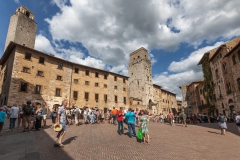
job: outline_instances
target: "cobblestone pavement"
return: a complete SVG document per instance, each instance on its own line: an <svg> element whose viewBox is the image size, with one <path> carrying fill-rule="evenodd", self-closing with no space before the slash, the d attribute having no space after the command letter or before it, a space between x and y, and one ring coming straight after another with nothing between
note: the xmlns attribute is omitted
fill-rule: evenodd
<svg viewBox="0 0 240 160"><path fill-rule="evenodd" d="M229 129L225 136L219 134L220 132L216 123L195 125L190 125L186 128L179 125L171 126L167 124L156 123L150 122L149 125L151 141L151 145L147 145L137 142L135 138L130 138L126 135L117 135L117 126L106 124L94 124L75 126L67 126L67 133L63 140L64 148L57 147L53 147L53 144L56 134L51 128L46 129L34 132L41 158L45 160L58 159L66 160L67 159L106 160L137 159L169 159L178 160L195 159L204 160L217 159L221 160L224 159L235 160L239 159L240 137L237 133L236 125L234 123L228 124Z"/></svg>

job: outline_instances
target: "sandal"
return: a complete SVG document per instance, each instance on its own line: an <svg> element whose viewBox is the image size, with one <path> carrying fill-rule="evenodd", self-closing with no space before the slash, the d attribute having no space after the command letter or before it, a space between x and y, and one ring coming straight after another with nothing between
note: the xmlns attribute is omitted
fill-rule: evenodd
<svg viewBox="0 0 240 160"><path fill-rule="evenodd" d="M65 147L65 145L61 144L58 145L61 147Z"/></svg>

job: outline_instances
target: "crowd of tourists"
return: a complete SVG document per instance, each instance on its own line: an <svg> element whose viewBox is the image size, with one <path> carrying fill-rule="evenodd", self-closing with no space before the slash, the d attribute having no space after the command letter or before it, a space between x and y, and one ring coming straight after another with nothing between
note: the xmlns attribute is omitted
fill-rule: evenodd
<svg viewBox="0 0 240 160"><path fill-rule="evenodd" d="M125 107L120 107L118 111L114 106L112 110L110 108L105 114L102 109L85 107L81 108L75 106L69 109L67 108L68 102L64 100L61 105L57 104L53 105L52 109L50 110L46 102L42 104L29 101L25 104L19 107L15 103L12 107L0 106L0 136L3 127L6 115L9 120L9 126L7 132L11 132L15 130L13 129L21 130L24 132L38 131L42 129L47 127L46 120L48 115L50 115L52 122L51 128L58 132L56 142L55 140L54 146L65 146L62 144L62 140L66 133L66 125L73 125L77 126L80 124L98 124L108 122L109 124L118 125L117 131L119 135L124 134L124 122L127 126L129 138L135 137L139 140L146 144L150 144L150 139L148 123L150 121L163 123L168 122L170 126L174 126L174 123L181 123L183 127L187 127L187 117L184 111L174 115L170 110L169 115L165 116L163 114L157 115L155 113L151 114L146 110L140 110L137 108L134 110L130 108L127 111ZM218 124L221 130L221 134L225 135L227 117L221 114L217 118ZM240 135L240 111L234 118ZM197 116L193 116L193 122L198 120ZM17 120L17 126L15 126Z"/></svg>

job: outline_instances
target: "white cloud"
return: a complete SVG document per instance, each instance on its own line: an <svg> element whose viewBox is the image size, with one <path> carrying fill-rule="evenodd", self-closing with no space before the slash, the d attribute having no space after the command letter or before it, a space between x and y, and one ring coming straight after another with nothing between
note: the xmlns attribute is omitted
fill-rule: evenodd
<svg viewBox="0 0 240 160"><path fill-rule="evenodd" d="M14 0L15 3L19 4L20 2L20 0Z"/></svg>
<svg viewBox="0 0 240 160"><path fill-rule="evenodd" d="M207 46L199 49L193 52L186 58L181 58L181 60L177 62L173 61L167 69L171 72L163 72L154 76L152 81L156 84L163 86L163 88L168 90L176 94L179 100L182 96L181 90L179 88L180 86L197 80L204 77L203 76L202 71L202 67L197 65L204 53L215 48L219 46L225 42L218 42L214 44L216 45L211 46ZM176 73L171 73L174 72Z"/></svg>
<svg viewBox="0 0 240 160"><path fill-rule="evenodd" d="M128 70L127 66L122 64L122 65L115 66L111 68L108 69L109 71L122 74L126 76L128 76Z"/></svg>
<svg viewBox="0 0 240 160"><path fill-rule="evenodd" d="M43 52L48 53L54 54L56 53L49 40L44 36L40 34L36 36L35 47L36 50L39 50Z"/></svg>

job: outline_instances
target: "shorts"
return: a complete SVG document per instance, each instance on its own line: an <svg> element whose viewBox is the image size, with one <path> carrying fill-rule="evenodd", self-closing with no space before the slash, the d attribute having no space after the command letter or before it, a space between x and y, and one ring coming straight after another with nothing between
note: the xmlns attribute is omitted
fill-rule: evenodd
<svg viewBox="0 0 240 160"><path fill-rule="evenodd" d="M31 115L23 115L23 122L26 122L31 123Z"/></svg>
<svg viewBox="0 0 240 160"><path fill-rule="evenodd" d="M48 115L43 115L43 120L46 120L47 116Z"/></svg>
<svg viewBox="0 0 240 160"><path fill-rule="evenodd" d="M32 122L36 121L36 115L32 115L34 116L31 116L31 120Z"/></svg>
<svg viewBox="0 0 240 160"><path fill-rule="evenodd" d="M61 122L59 123L62 125L62 129L61 132L65 132L66 130L66 123L64 122L65 123Z"/></svg>
<svg viewBox="0 0 240 160"><path fill-rule="evenodd" d="M240 123L236 123L236 125L240 127Z"/></svg>

